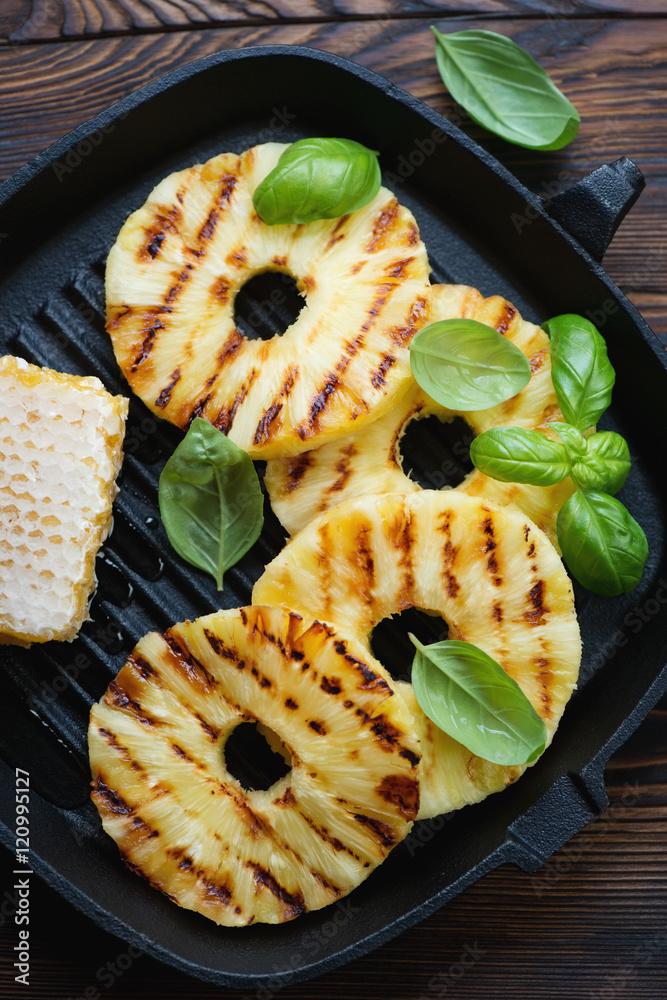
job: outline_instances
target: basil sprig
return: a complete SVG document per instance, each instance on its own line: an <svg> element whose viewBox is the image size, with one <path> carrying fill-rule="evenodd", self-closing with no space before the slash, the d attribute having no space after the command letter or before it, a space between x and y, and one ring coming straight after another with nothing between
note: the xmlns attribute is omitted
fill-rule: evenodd
<svg viewBox="0 0 667 1000"><path fill-rule="evenodd" d="M412 339L410 346L411 369L416 381L429 396L442 406L462 411L471 411L490 408L516 395L530 380L530 364L527 357L507 338L491 327L475 320L461 318L437 321L419 330Z"/></svg>
<svg viewBox="0 0 667 1000"><path fill-rule="evenodd" d="M497 480L543 486L553 485L570 476L577 490L563 505L557 516L557 536L565 562L574 577L594 592L614 597L634 588L640 581L648 554L648 545L644 531L623 505L613 497L623 485L632 467L628 444L621 435L609 431L591 432L591 428L609 405L615 374L601 336L592 324L580 316L564 314L542 325L551 335L552 378L558 403L567 420L548 424L551 436L533 430L497 427L482 433L471 443L470 454L473 464L483 473Z"/></svg>
<svg viewBox="0 0 667 1000"><path fill-rule="evenodd" d="M457 640L447 640L424 646L410 633L410 638L416 648L412 671L412 682L417 700L423 711L435 724L477 756L501 765L520 765L532 762L543 752L546 742L546 726L519 686L504 670L500 664L478 647L468 642Z"/></svg>
<svg viewBox="0 0 667 1000"><path fill-rule="evenodd" d="M275 168L260 183L253 194L253 204L261 220L268 225L308 223L319 220L337 218L361 208L374 198L382 183L377 153L352 140L333 138L313 138L296 141L282 153Z"/></svg>
<svg viewBox="0 0 667 1000"><path fill-rule="evenodd" d="M195 417L184 437L166 463L160 476L158 497L161 517L170 542L178 554L188 562L212 575L219 591L223 586L223 573L243 556L259 537L263 522L263 498L257 474L249 456L206 420Z"/></svg>
<svg viewBox="0 0 667 1000"><path fill-rule="evenodd" d="M566 145L577 135L580 119L577 110L534 59L508 37L487 30L468 30L444 34L432 27L436 40L436 61L442 79L452 96L467 112L476 123L511 143L537 150L556 150Z"/></svg>

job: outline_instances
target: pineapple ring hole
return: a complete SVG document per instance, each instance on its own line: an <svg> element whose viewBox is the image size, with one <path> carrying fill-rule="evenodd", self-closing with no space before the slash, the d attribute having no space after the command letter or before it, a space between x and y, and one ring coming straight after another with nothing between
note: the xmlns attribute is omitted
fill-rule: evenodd
<svg viewBox="0 0 667 1000"><path fill-rule="evenodd" d="M278 335L282 335L296 320L305 304L305 299L298 288L304 286L291 273L275 270L268 270L251 276L239 290L234 300L234 324L242 335L248 339L256 339L269 340Z"/></svg>
<svg viewBox="0 0 667 1000"><path fill-rule="evenodd" d="M231 776L237 780L246 791L269 789L278 781L290 772L292 765L292 756L278 735L266 727L252 722L242 722L229 735L223 747L223 758L224 766Z"/></svg>
<svg viewBox="0 0 667 1000"><path fill-rule="evenodd" d="M474 468L470 458L470 447L475 435L465 420L461 416L445 423L436 415L421 417L417 413L407 422L398 446L403 470L415 482L425 489L431 490L459 486Z"/></svg>
<svg viewBox="0 0 667 1000"><path fill-rule="evenodd" d="M385 668L394 680L411 682L411 668L415 652L415 648L409 637L410 632L425 645L446 640L450 634L447 623L443 618L441 612L424 610L414 607L404 609L401 613L382 619L373 629L370 639L370 647L374 656Z"/></svg>

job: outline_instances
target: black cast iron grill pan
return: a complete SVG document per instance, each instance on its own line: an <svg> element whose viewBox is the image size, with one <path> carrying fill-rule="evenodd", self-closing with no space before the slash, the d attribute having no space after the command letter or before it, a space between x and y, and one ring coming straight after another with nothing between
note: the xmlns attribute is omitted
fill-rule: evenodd
<svg viewBox="0 0 667 1000"><path fill-rule="evenodd" d="M630 160L604 165L569 191L543 203L463 134L424 105L370 72L327 53L297 48L268 47L224 52L177 70L117 104L42 153L0 188L1 351L75 374L97 374L111 391L130 393L117 368L104 328L103 263L123 221L165 174L226 150L240 151L259 141L291 141L307 135L343 135L380 150L387 182L416 215L433 267L433 280L468 283L508 298L533 322L566 311L610 316L602 328L617 375L614 406L603 423L628 437L634 462L622 498L648 534L652 552L642 583L632 594L611 601L576 590L585 649L581 680L548 753L513 787L453 816L419 824L364 885L338 904L283 926L226 930L176 906L124 869L89 800L86 735L88 713L141 634L217 609L248 604L253 583L285 539L269 510L260 542L227 576L221 601L210 581L186 565L169 549L156 509L157 478L182 433L157 419L133 396L114 529L98 561L99 586L87 625L74 643L0 649L4 696L0 705L0 839L14 848L14 767L31 772L31 864L36 871L102 927L191 975L226 986L272 988L312 977L366 952L422 919L487 871L509 861L531 872L607 804L602 772L609 756L630 734L667 687L667 637L661 614L635 611L657 607L667 573L664 546L666 471L656 460L667 431L667 364L655 336L598 263L621 218L641 190L643 179ZM429 429L413 438L409 460L415 474L428 484L435 462L449 463L447 442ZM383 633L385 645L401 648L401 622ZM245 310L261 307L261 294L246 301ZM529 210L530 226L513 224ZM268 317L266 336L281 317Z"/></svg>

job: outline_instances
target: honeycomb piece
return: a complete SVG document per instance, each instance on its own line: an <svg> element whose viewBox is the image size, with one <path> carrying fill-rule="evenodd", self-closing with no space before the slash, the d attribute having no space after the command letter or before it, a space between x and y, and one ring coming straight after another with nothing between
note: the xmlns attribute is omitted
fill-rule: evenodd
<svg viewBox="0 0 667 1000"><path fill-rule="evenodd" d="M27 645L33 642L73 639L87 616L89 599L96 585L94 566L96 554L111 529L112 503L117 491L115 480L120 468L128 400L108 393L97 378L65 375L29 364L19 357L0 357L0 642Z"/></svg>

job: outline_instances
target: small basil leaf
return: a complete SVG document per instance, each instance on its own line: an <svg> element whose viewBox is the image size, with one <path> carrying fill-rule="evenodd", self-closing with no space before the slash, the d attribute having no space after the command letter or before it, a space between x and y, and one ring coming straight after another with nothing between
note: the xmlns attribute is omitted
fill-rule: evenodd
<svg viewBox="0 0 667 1000"><path fill-rule="evenodd" d="M552 379L559 405L565 417L566 421L582 431L594 425L609 405L615 380L615 372L608 359L605 341L592 323L577 314L564 314L541 324L551 339L551 355Z"/></svg>
<svg viewBox="0 0 667 1000"><path fill-rule="evenodd" d="M412 372L419 385L434 400L447 408L464 411L488 409L514 396L529 382L531 374L529 360L514 344L491 326L469 319L450 319L432 323L417 332L410 343L410 356Z"/></svg>
<svg viewBox="0 0 667 1000"><path fill-rule="evenodd" d="M452 96L478 124L509 142L532 149L547 150L560 149L574 138L578 130L580 119L576 109L533 58L509 38L487 30L469 30L443 34L432 26L436 39L436 61L442 79Z"/></svg>
<svg viewBox="0 0 667 1000"><path fill-rule="evenodd" d="M258 215L267 225L298 224L339 217L361 208L374 198L382 183L377 153L352 140L329 138L315 138L297 141L284 151L275 167L258 186L253 195L253 204Z"/></svg>
<svg viewBox="0 0 667 1000"><path fill-rule="evenodd" d="M566 447L560 442L553 441L536 431L520 428L493 428L476 436L470 447L470 457L476 468L486 475L504 482L526 483L541 486L553 485L565 479L570 473L570 463Z"/></svg>
<svg viewBox="0 0 667 1000"><path fill-rule="evenodd" d="M473 644L458 640L448 640L424 646L414 636L409 635L417 651L413 661L412 681L417 701L427 716L440 728L479 757L501 765L518 765L530 763L543 752L546 742L546 726L519 686L494 659Z"/></svg>
<svg viewBox="0 0 667 1000"><path fill-rule="evenodd" d="M238 561L257 539L263 525L263 499L260 484L252 461L247 454L207 421L196 417L184 437L166 463L160 475L158 497L161 517L170 542L178 554L189 563L211 574L216 581L218 589L222 589L224 572Z"/></svg>
<svg viewBox="0 0 667 1000"><path fill-rule="evenodd" d="M648 554L648 544L642 528L618 500L603 493L577 490L562 506L557 519L557 537L566 565L577 580L594 592L607 596L617 596L633 589L640 581Z"/></svg>
<svg viewBox="0 0 667 1000"><path fill-rule="evenodd" d="M627 442L622 436L613 432L603 431L591 435L587 440L587 450L581 460L573 465L573 476L583 489L596 490L613 495L619 491L625 482L631 467L631 459Z"/></svg>
<svg viewBox="0 0 667 1000"><path fill-rule="evenodd" d="M556 431L564 444L569 458L571 462L579 461L583 458L587 450L587 442L585 437L581 431L569 424L555 421L549 423L549 427Z"/></svg>

